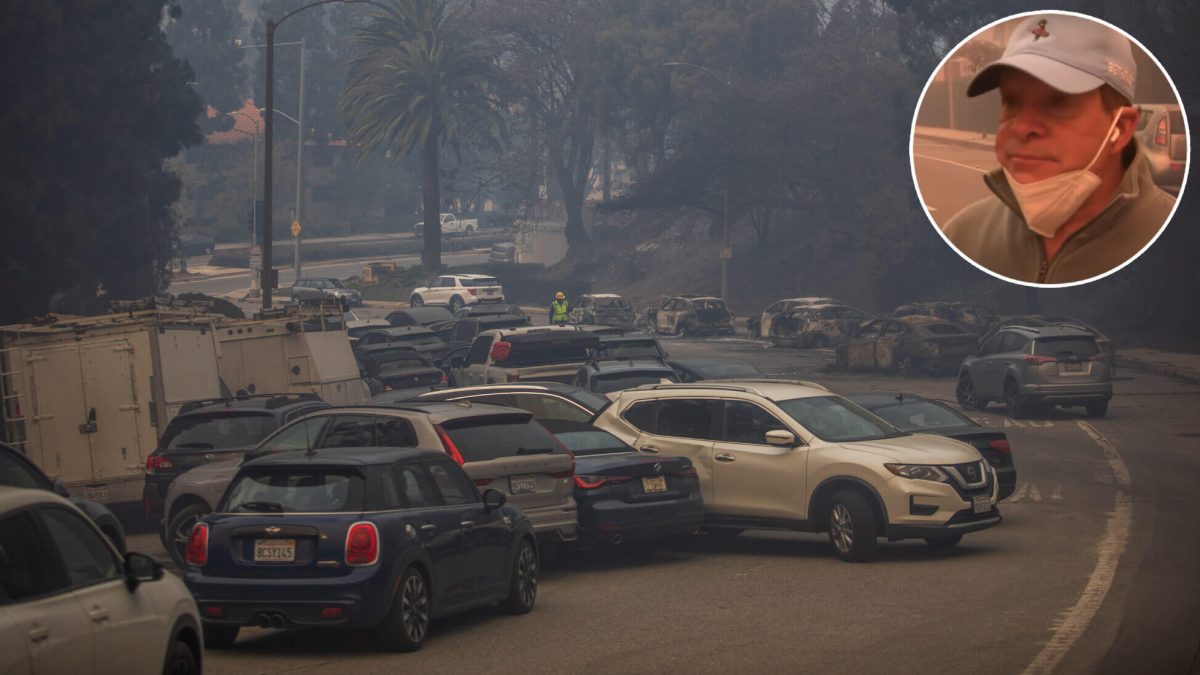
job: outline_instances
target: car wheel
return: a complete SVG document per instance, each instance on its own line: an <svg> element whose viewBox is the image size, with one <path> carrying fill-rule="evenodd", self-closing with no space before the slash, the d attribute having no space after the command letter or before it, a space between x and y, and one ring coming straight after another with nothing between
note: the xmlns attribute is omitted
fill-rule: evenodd
<svg viewBox="0 0 1200 675"><path fill-rule="evenodd" d="M235 642L240 631L240 627L236 625L207 623L203 623L203 634L205 647L209 649L223 649L232 646Z"/></svg>
<svg viewBox="0 0 1200 675"><path fill-rule="evenodd" d="M688 337L689 331L687 325L681 322L677 324L675 331L675 335L679 337Z"/></svg>
<svg viewBox="0 0 1200 675"><path fill-rule="evenodd" d="M1085 406L1089 417L1096 418L1104 417L1106 414L1108 409L1109 401L1105 400L1099 402L1089 403Z"/></svg>
<svg viewBox="0 0 1200 675"><path fill-rule="evenodd" d="M973 382L969 375L963 374L959 379L956 388L956 398L959 405L965 410L983 410L986 406L986 402L980 401L974 389Z"/></svg>
<svg viewBox="0 0 1200 675"><path fill-rule="evenodd" d="M186 547L193 527L202 517L210 512L209 508L202 504L190 504L179 511L171 520L167 527L168 541L167 550L175 564L182 569L185 565Z"/></svg>
<svg viewBox="0 0 1200 675"><path fill-rule="evenodd" d="M836 493L831 502L829 513L829 536L837 554L842 560L850 562L862 562L871 560L875 554L877 546L877 527L874 511L866 496L862 492L849 490Z"/></svg>
<svg viewBox="0 0 1200 675"><path fill-rule="evenodd" d="M925 538L925 542L932 548L937 549L943 549L952 547L958 544L963 538L962 534L951 535Z"/></svg>
<svg viewBox="0 0 1200 675"><path fill-rule="evenodd" d="M417 294L413 294L410 298L410 307L421 307L425 304L422 297Z"/></svg>
<svg viewBox="0 0 1200 675"><path fill-rule="evenodd" d="M164 670L164 675L196 675L200 672L196 655L185 641L181 639L176 639L169 650Z"/></svg>
<svg viewBox="0 0 1200 675"><path fill-rule="evenodd" d="M391 650L405 652L420 650L428 631L430 620L430 600L428 586L422 573L416 567L409 567L403 573L389 614L381 625L381 641Z"/></svg>
<svg viewBox="0 0 1200 675"><path fill-rule="evenodd" d="M465 229L465 234L467 235L471 235L473 234L475 230L473 226L467 226Z"/></svg>
<svg viewBox="0 0 1200 675"><path fill-rule="evenodd" d="M456 312L463 307L464 303L460 296L455 295L450 299L449 304L449 310L452 314Z"/></svg>
<svg viewBox="0 0 1200 675"><path fill-rule="evenodd" d="M903 357L896 365L897 374L904 376L912 376L915 372L915 368L911 357Z"/></svg>
<svg viewBox="0 0 1200 675"><path fill-rule="evenodd" d="M1025 397L1020 394L1019 387L1014 379L1006 379L1004 387L1005 402L1007 407L1007 414L1013 419L1025 417L1028 411L1028 405Z"/></svg>
<svg viewBox="0 0 1200 675"><path fill-rule="evenodd" d="M538 581L538 564L537 555L531 543L527 539L522 541L518 547L514 560L510 583L509 595L500 605L500 609L507 614L523 614L531 611L536 601Z"/></svg>

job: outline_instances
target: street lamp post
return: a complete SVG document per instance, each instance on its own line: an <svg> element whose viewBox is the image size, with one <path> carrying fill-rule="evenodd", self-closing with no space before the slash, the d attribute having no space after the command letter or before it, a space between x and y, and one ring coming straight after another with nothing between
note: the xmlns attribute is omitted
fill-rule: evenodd
<svg viewBox="0 0 1200 675"><path fill-rule="evenodd" d="M258 146L261 134L261 127L258 120L245 113L237 111L225 114L232 116L241 116L253 123L255 128L255 133L253 139L253 159L251 180L253 196L251 215L251 239L252 245L257 237L257 209L259 184L258 183ZM254 266L251 261L250 272L250 290L249 297L253 297L260 288L260 275L255 272Z"/></svg>
<svg viewBox="0 0 1200 675"><path fill-rule="evenodd" d="M722 245L720 253L720 261L721 283L720 297L724 302L729 302L729 268L732 255L729 213L729 177L730 169L728 162L723 172L723 212ZM686 62L668 62L660 65L666 68L691 68L703 73L714 79L724 86L726 91L726 137L727 143L731 140L732 126L732 82L709 68Z"/></svg>

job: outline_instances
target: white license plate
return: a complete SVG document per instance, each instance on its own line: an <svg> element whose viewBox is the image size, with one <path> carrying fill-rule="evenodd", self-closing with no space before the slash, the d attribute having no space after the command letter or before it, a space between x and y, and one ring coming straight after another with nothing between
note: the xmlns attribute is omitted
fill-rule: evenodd
<svg viewBox="0 0 1200 675"><path fill-rule="evenodd" d="M537 481L535 476L529 475L522 476L510 476L510 492L515 495L518 494L524 494L536 492L537 488Z"/></svg>
<svg viewBox="0 0 1200 675"><path fill-rule="evenodd" d="M84 499L95 502L102 502L107 501L109 497L109 493L108 489L95 489L91 490L84 490L83 495Z"/></svg>
<svg viewBox="0 0 1200 675"><path fill-rule="evenodd" d="M489 296L495 295L496 292L493 290L485 290L484 289L483 294Z"/></svg>
<svg viewBox="0 0 1200 675"><path fill-rule="evenodd" d="M644 493L659 493L667 491L667 487L666 478L662 476L656 477L644 477L642 480L642 485Z"/></svg>
<svg viewBox="0 0 1200 675"><path fill-rule="evenodd" d="M985 494L986 495L977 495L973 496L973 509L975 514L991 512L990 496Z"/></svg>
<svg viewBox="0 0 1200 675"><path fill-rule="evenodd" d="M1079 363L1065 363L1065 371L1070 372L1079 372L1083 370L1083 364Z"/></svg>
<svg viewBox="0 0 1200 675"><path fill-rule="evenodd" d="M295 539L257 539L254 545L254 562L293 562L295 558Z"/></svg>

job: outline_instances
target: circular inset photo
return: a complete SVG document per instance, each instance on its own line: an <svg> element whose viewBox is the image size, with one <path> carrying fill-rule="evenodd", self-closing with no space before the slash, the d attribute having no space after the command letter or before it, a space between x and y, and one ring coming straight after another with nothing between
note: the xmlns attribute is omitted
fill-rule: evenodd
<svg viewBox="0 0 1200 675"><path fill-rule="evenodd" d="M914 115L910 151L914 183L931 222L948 244L973 265L999 278L1027 286L1058 287L1084 284L1118 271L1150 247L1169 222L1186 182L1189 139L1185 113L1175 86L1158 61L1138 41L1114 25L1078 13L1038 12L1016 15L985 26L951 50L927 82Z"/></svg>

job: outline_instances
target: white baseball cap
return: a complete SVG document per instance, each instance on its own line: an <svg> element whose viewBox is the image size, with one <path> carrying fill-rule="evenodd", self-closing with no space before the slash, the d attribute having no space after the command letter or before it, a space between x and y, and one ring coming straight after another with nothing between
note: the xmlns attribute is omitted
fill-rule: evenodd
<svg viewBox="0 0 1200 675"><path fill-rule="evenodd" d="M1018 25L1000 59L990 64L974 77L967 90L968 97L980 95L998 86L1000 74L1006 66L1018 69L1067 94L1081 94L1108 84L1132 103L1136 81L1136 68L1130 40L1115 30L1099 22L1079 16L1048 13L1025 17Z"/></svg>

